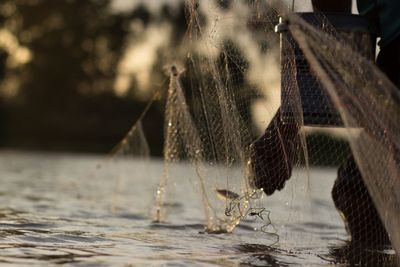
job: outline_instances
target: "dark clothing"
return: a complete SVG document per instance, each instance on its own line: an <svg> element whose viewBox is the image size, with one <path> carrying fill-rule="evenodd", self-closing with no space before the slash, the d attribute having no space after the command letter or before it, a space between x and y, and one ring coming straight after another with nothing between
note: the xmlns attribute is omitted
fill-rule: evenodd
<svg viewBox="0 0 400 267"><path fill-rule="evenodd" d="M344 215L347 230L351 236L351 241L357 243L361 243L368 246L390 244L389 237L381 221L378 213L366 187L360 172L352 155L350 155L348 159L338 168L338 176L332 190L332 196L335 206Z"/></svg>
<svg viewBox="0 0 400 267"><path fill-rule="evenodd" d="M395 39L391 43L384 47L382 47L377 59L377 65L398 88L400 88L400 35Z"/></svg>
<svg viewBox="0 0 400 267"><path fill-rule="evenodd" d="M338 168L338 177L335 183L332 191L332 195L335 205L342 213L346 222L348 230L352 237L352 242L360 242L370 245L381 245L390 244L389 237L381 220L356 163L351 154L346 161ZM286 181L290 178L295 157L295 152L298 147L299 142L298 137L299 126L296 124L283 124L280 118L279 110L275 116L263 135L252 144L251 149L251 159L250 161L253 172L252 179L253 185L258 188L263 188L265 193L269 195L273 194L275 190L281 190L284 186ZM377 65L398 88L400 88L400 35L387 43L388 37L381 43L382 47L377 60ZM400 0L395 0L397 4ZM400 9L395 12L400 12Z"/></svg>
<svg viewBox="0 0 400 267"><path fill-rule="evenodd" d="M312 0L312 5L314 10L320 12L338 13L343 14L351 14L352 2L352 0L322 0L324 1L318 0Z"/></svg>
<svg viewBox="0 0 400 267"><path fill-rule="evenodd" d="M357 4L358 8L360 14L368 16L371 20L371 24L374 25L377 31L377 35L381 37L380 46L384 47L392 43L394 39L400 35L400 0L357 0Z"/></svg>
<svg viewBox="0 0 400 267"><path fill-rule="evenodd" d="M376 244L374 245L390 244L389 237L370 196L357 165L352 155L339 167L337 180L336 180L332 191L332 195L336 208L342 212L346 220L347 228L351 235L353 242L359 242L371 245ZM400 35L393 42L382 48L378 56L377 63L378 66L399 89L400 87Z"/></svg>

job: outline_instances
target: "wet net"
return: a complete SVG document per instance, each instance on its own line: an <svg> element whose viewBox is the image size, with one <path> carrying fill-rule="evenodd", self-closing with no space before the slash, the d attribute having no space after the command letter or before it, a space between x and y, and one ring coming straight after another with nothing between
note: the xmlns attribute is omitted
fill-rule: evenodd
<svg viewBox="0 0 400 267"><path fill-rule="evenodd" d="M332 261L377 264L395 264L395 252L400 250L400 235L398 229L400 222L400 142L400 97L398 89L374 64L375 44L364 18L348 15L329 15L325 13L295 13L290 3L266 1L186 1L187 31L180 48L174 51L175 63L167 62L165 70L169 79L168 89L162 92L165 104L163 168L151 218L158 223L168 221L168 202L182 179L190 180L199 197L199 208L204 209L205 227L207 233L230 233L243 221L250 221L256 232L265 237L264 245L283 245L287 248L308 248L326 242L332 245L348 237L350 241L340 248L333 248L330 256L320 256ZM144 113L114 152L117 158L132 154L136 157L148 157L149 148L141 124L147 119ZM332 201L326 201L326 195L332 195ZM325 229L322 234L314 229ZM340 213L346 225L338 218Z"/></svg>

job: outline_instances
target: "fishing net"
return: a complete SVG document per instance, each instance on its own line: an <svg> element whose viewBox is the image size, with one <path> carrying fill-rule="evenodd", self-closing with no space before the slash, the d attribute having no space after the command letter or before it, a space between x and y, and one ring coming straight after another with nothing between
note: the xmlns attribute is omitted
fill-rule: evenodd
<svg viewBox="0 0 400 267"><path fill-rule="evenodd" d="M186 2L187 32L180 48L175 50L175 63L167 62L165 70L169 79L168 90L161 92L165 100L164 143L163 168L152 215L155 222L168 222L168 204L174 190L182 180L190 180L199 196L199 208L203 208L206 233L230 233L243 221L251 220L256 232L263 236L265 245L284 244L286 248L306 249L326 242L333 245L347 236L339 214L343 214L351 241L341 249L332 249L333 261L350 261L354 263L385 264L393 263L396 257L391 254L400 249L400 235L397 228L400 223L399 138L400 92L374 64L374 44L363 20L349 16L343 18L320 13L298 14L291 12L291 6L284 2L262 1L190 1ZM148 146L141 124L146 118L144 113L114 152L118 157L139 151L136 156L148 156ZM322 220L327 225L321 232L315 231ZM332 194L333 201L327 202L324 196ZM353 30L347 24L353 22Z"/></svg>

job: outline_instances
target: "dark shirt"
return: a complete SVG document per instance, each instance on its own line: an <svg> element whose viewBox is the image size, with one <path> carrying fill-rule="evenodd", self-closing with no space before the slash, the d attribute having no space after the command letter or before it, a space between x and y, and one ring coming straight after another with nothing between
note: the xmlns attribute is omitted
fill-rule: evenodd
<svg viewBox="0 0 400 267"><path fill-rule="evenodd" d="M360 14L369 16L372 21L377 27L377 33L381 38L379 44L382 48L387 45L397 37L400 35L400 0L357 0L358 9Z"/></svg>

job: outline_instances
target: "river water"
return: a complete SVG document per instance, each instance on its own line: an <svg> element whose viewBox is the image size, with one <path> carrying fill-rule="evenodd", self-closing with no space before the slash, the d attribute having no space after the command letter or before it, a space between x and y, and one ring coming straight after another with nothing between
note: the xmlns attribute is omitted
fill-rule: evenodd
<svg viewBox="0 0 400 267"><path fill-rule="evenodd" d="M204 234L204 217L192 183L181 180L175 187L173 201L168 203L168 219L166 223L153 223L150 214L159 177L148 172L159 173L163 163L157 159L146 162L127 160L115 165L106 163L105 159L95 156L43 154L2 151L0 155L0 266L37 266L62 264L68 266L300 266L335 266L347 261L368 263L376 267L376 259L392 257L383 251L364 253L350 253L346 242L347 236L343 224L332 203L330 192L335 176L335 169L314 169L309 179L301 179L305 174L298 170L283 191L263 200L271 213L271 219L279 234L278 244L275 236L260 232L253 220L245 220L230 234Z"/></svg>

